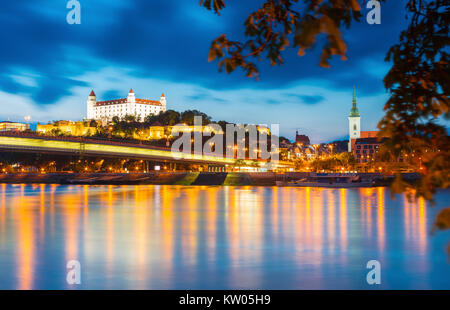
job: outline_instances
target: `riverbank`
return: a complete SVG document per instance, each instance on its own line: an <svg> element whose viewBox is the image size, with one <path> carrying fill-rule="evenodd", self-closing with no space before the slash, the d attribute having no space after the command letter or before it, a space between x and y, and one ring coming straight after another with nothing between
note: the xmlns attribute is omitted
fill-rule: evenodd
<svg viewBox="0 0 450 310"><path fill-rule="evenodd" d="M309 173L303 172L294 172L279 174L271 172L260 173L218 172L151 172L149 173L16 173L0 174L0 183L19 184L69 184L92 185L132 185L143 184L166 185L209 185L242 186L248 185L257 186L275 186L277 181L281 180L285 181L298 180L307 177ZM393 177L388 177L378 173L359 173L361 180L373 179L377 180L375 186L388 186ZM416 178L418 175L404 175L408 179Z"/></svg>

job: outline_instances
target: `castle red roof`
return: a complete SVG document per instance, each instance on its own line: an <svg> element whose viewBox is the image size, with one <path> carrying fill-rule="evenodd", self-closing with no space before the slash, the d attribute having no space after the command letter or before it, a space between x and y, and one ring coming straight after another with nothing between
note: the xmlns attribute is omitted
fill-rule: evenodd
<svg viewBox="0 0 450 310"><path fill-rule="evenodd" d="M98 101L96 102L96 106L102 106L116 104L120 104L127 103L127 99L125 98L120 98L122 99L118 99L103 101Z"/></svg>
<svg viewBox="0 0 450 310"><path fill-rule="evenodd" d="M118 104L123 104L128 103L128 99L126 98L119 98L121 99L117 99L102 101L98 101L96 102L96 106L104 106ZM144 99L140 99L136 98L135 103L141 104L145 104L157 106L163 106L161 105L160 101ZM132 88L131 90L130 88L130 93L134 93ZM91 94L92 96L93 92L92 90ZM161 95L164 96L164 94Z"/></svg>
<svg viewBox="0 0 450 310"><path fill-rule="evenodd" d="M154 100L142 99L138 99L136 98L135 102L137 103L153 105L161 106L161 103L158 101Z"/></svg>
<svg viewBox="0 0 450 310"><path fill-rule="evenodd" d="M96 106L103 106L117 104L124 104L128 102L127 99L128 98L120 98L122 99L117 99L104 101L100 101L96 102ZM141 99L136 98L135 101L135 103L152 105L157 106L161 106L161 104L160 102L155 100Z"/></svg>
<svg viewBox="0 0 450 310"><path fill-rule="evenodd" d="M90 96L96 96L93 90L92 89L89 95Z"/></svg>

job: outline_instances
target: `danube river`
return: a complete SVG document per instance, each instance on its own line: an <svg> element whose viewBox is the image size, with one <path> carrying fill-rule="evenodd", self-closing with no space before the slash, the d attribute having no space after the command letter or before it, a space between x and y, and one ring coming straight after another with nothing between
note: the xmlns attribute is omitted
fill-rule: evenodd
<svg viewBox="0 0 450 310"><path fill-rule="evenodd" d="M431 233L432 222L439 210L449 205L450 191L442 191L436 197L436 206L431 206L423 200L409 201L402 195L392 199L387 188L336 189L257 187L147 186L102 186L12 185L0 184L0 289L379 289L450 289L450 259L446 252L450 232ZM381 265L381 285L369 285L366 280L368 260L378 260ZM72 259L80 262L81 284L68 284L66 263Z"/></svg>

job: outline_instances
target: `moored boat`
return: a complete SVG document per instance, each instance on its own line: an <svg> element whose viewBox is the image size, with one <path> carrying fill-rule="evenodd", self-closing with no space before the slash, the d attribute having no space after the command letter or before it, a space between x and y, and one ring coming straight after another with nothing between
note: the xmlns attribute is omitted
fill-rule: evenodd
<svg viewBox="0 0 450 310"><path fill-rule="evenodd" d="M375 186L375 180L371 179L362 180L359 174L353 173L321 173L319 174L315 173L311 173L308 177L297 180L289 181L276 181L276 186L303 187L317 187L340 188L363 187L368 187Z"/></svg>

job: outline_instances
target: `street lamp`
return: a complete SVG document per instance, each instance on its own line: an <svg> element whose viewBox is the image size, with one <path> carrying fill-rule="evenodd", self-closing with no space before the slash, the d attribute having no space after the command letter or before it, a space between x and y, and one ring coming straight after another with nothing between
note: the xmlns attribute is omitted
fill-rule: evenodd
<svg viewBox="0 0 450 310"><path fill-rule="evenodd" d="M315 149L316 157L318 157L318 152L317 152L319 145L318 144L314 144L313 147Z"/></svg>

